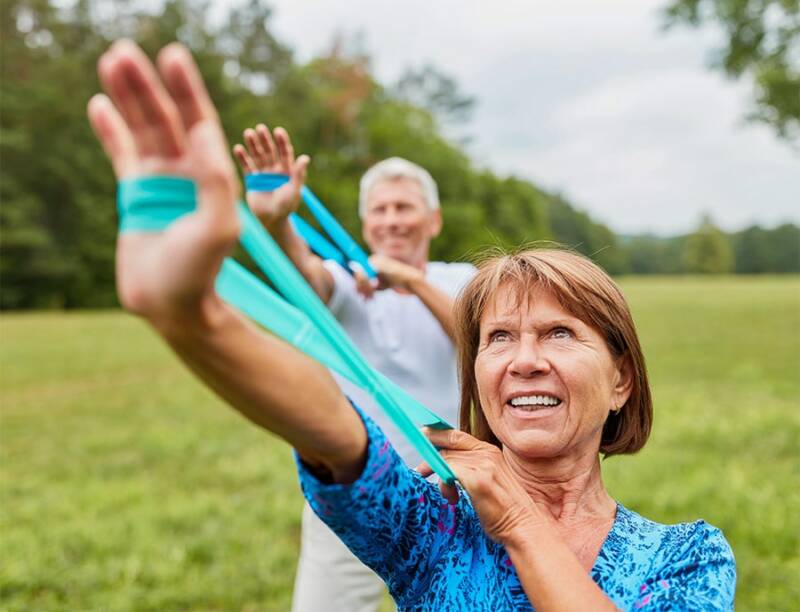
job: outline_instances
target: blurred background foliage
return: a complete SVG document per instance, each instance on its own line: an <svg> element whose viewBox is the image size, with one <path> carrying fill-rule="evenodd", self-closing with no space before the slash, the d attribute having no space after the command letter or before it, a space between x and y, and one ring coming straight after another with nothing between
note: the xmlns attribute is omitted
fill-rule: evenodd
<svg viewBox="0 0 800 612"><path fill-rule="evenodd" d="M591 256L613 274L748 273L800 272L800 228L789 223L770 230L756 226L729 235L718 230L710 218L703 218L694 234L669 238L650 236L619 236L556 193L550 193L525 179L501 176L478 166L467 156L465 132L474 100L460 91L457 82L432 65L406 71L396 84L382 84L372 75L369 54L353 40L333 40L328 52L305 64L295 60L291 49L270 32L271 10L263 1L251 0L211 24L207 1L169 0L149 13L140 3L117 0L79 0L67 4L44 0L5 0L2 4L2 108L0 114L0 283L0 309L108 307L116 304L113 276L116 215L113 205L115 187L111 170L85 119L85 103L99 89L94 63L110 41L121 36L135 38L150 55L175 38L189 46L197 59L231 142L237 142L243 129L260 121L289 128L297 150L313 156L309 184L353 235L360 236L356 209L358 178L369 165L392 154L408 158L428 168L439 183L446 229L432 246L432 259L463 260L484 245L515 246L536 240L556 241ZM762 114L782 133L792 132L799 118L796 74L774 54L763 54L748 64L740 50L724 60L726 69L740 72L754 66ZM705 15L702 2L675 2L668 11L674 21L699 22ZM787 68L774 96L763 92L782 65ZM795 97L776 107L785 83ZM796 19L796 2L781 2Z"/></svg>
<svg viewBox="0 0 800 612"><path fill-rule="evenodd" d="M667 27L682 25L699 27L711 22L722 29L725 43L713 53L712 64L732 78L748 77L754 85L754 108L749 118L768 124L780 136L789 141L800 141L800 40L800 0L672 0L665 9Z"/></svg>

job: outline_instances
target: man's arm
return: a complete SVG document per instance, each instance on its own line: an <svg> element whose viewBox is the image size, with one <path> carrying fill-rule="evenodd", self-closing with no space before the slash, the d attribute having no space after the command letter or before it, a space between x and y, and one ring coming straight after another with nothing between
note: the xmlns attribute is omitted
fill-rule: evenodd
<svg viewBox="0 0 800 612"><path fill-rule="evenodd" d="M327 304L332 296L334 288L334 278L324 265L323 260L312 252L305 241L297 234L289 220L286 219L272 226L265 226L275 240L322 301ZM247 193L248 202L251 194Z"/></svg>
<svg viewBox="0 0 800 612"><path fill-rule="evenodd" d="M455 321L453 313L454 300L447 294L427 281L423 273L411 280L408 285L409 290L417 296L425 305L437 320L451 341L455 341Z"/></svg>
<svg viewBox="0 0 800 612"><path fill-rule="evenodd" d="M273 136L264 124L259 124L253 129L248 128L243 134L246 147L240 144L234 145L233 152L245 175L258 172L281 173L289 175L290 181L273 192L246 192L246 199L251 209L320 298L326 303L330 300L334 287L333 275L324 267L322 260L313 253L303 239L295 232L288 215L297 210L309 160L309 156L303 155L296 159L289 135L283 128L276 128Z"/></svg>
<svg viewBox="0 0 800 612"><path fill-rule="evenodd" d="M455 321L453 313L454 300L446 293L428 281L423 271L417 268L383 255L372 255L369 261L378 274L379 282L377 289L386 289L392 287L405 290L417 296L434 316L450 339L454 340ZM356 276L359 291L364 294L369 295L376 289L369 279L359 272Z"/></svg>

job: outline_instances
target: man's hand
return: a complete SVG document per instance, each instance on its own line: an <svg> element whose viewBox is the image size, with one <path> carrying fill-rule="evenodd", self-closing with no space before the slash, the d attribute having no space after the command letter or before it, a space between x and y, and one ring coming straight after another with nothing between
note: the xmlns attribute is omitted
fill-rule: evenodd
<svg viewBox="0 0 800 612"><path fill-rule="evenodd" d="M359 267L354 270L354 275L358 292L367 298L371 298L375 291L392 288L411 292L413 282L424 279L424 271L384 255L376 254L369 257L369 262L378 275L377 279L370 279L363 270Z"/></svg>
<svg viewBox="0 0 800 612"><path fill-rule="evenodd" d="M98 94L89 101L88 114L93 128L111 162L118 179L158 174L180 176L195 180L199 202L196 212L180 219L164 231L143 233L130 232L120 235L117 245L117 287L121 302L128 310L145 316L155 323L203 315L205 306L216 297L213 288L220 264L238 239L239 224L234 204L238 195L238 181L218 117L195 63L186 49L178 44L171 44L158 53L158 72L141 49L130 41L122 40L113 44L98 62L98 73L106 95Z"/></svg>
<svg viewBox="0 0 800 612"><path fill-rule="evenodd" d="M289 175L289 182L272 192L246 192L246 199L252 211L268 229L286 221L289 215L297 210L310 158L304 154L295 160L294 151L289 135L283 128L279 127L274 130L274 136L264 124L259 124L253 129L248 128L243 134L246 147L240 144L234 145L233 152L244 174L263 173L280 173Z"/></svg>

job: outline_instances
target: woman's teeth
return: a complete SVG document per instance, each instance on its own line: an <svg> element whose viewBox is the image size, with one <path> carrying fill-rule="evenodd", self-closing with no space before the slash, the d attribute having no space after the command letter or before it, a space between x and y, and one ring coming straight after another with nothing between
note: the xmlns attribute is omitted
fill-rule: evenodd
<svg viewBox="0 0 800 612"><path fill-rule="evenodd" d="M532 411L544 407L556 406L560 404L561 400L552 396L536 395L524 396L514 398L509 402L514 407Z"/></svg>

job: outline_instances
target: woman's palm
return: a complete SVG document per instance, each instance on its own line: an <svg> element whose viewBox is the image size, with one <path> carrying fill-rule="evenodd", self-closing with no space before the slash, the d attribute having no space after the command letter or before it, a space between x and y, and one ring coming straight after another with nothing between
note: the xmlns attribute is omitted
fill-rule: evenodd
<svg viewBox="0 0 800 612"><path fill-rule="evenodd" d="M238 222L235 209L237 186L235 172L227 151L227 145L216 115L189 54L180 46L167 47L159 57L161 80L147 58L133 43L124 41L114 45L99 61L100 76L109 98L97 95L89 104L90 120L108 155L119 179L153 175L181 176L194 180L197 186L198 206L196 212L180 219L163 232L153 233L130 232L120 235L117 247L117 284L121 302L130 310L143 314L171 314L193 308L213 289L213 282L222 260L238 237Z"/></svg>

